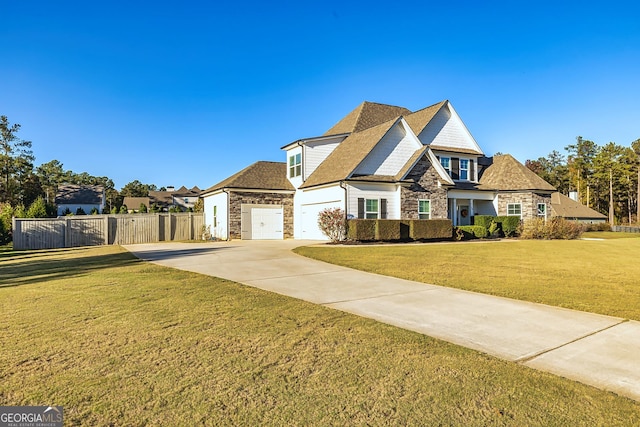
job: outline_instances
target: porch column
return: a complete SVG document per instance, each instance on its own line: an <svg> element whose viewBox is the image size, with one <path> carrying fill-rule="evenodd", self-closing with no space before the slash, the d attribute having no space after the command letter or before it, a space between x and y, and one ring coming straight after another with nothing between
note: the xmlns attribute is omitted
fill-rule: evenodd
<svg viewBox="0 0 640 427"><path fill-rule="evenodd" d="M457 226L458 224L458 217L457 200L458 199L454 198L452 200L452 220L453 226Z"/></svg>
<svg viewBox="0 0 640 427"><path fill-rule="evenodd" d="M472 219L475 214L474 203L474 199L469 199L469 215Z"/></svg>

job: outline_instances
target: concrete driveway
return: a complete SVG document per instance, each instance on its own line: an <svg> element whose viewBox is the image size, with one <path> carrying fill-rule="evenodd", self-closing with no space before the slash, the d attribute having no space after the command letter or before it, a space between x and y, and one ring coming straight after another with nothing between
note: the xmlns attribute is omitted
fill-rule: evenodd
<svg viewBox="0 0 640 427"><path fill-rule="evenodd" d="M208 243L159 243L124 246L141 259L166 266L223 278L373 319L490 354L500 358L559 375L640 401L640 322L497 297L367 273L304 258L290 251L295 247L319 242L285 240L281 241L239 241Z"/></svg>

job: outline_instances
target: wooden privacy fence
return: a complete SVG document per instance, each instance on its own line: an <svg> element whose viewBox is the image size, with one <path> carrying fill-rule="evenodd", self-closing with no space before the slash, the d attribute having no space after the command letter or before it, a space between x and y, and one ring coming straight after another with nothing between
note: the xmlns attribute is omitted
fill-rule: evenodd
<svg viewBox="0 0 640 427"><path fill-rule="evenodd" d="M17 250L36 249L49 249L71 247L101 245L113 245L145 243L164 241L201 239L204 217L203 213L161 213L157 214L92 215L86 216L74 216L52 219L37 219L13 218L13 248Z"/></svg>
<svg viewBox="0 0 640 427"><path fill-rule="evenodd" d="M636 233L640 233L640 227L634 226L627 226L615 225L613 226L612 227L612 231L619 232Z"/></svg>

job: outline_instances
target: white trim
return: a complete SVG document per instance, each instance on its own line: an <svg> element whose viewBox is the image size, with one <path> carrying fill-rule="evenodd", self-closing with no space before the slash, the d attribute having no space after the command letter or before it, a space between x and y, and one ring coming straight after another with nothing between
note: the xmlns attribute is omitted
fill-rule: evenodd
<svg viewBox="0 0 640 427"><path fill-rule="evenodd" d="M431 200L429 199L420 199L419 197L418 202L418 218L421 219L431 219ZM424 201L428 202L428 206L429 208L428 212L421 213L420 206L420 202L421 202ZM427 218L420 218L420 215L426 215L429 217Z"/></svg>
<svg viewBox="0 0 640 427"><path fill-rule="evenodd" d="M517 216L521 218L522 218L522 203L507 203L507 213L506 211L507 216ZM509 211L510 210L509 207L512 206L518 206L519 208L520 213L518 214L510 214Z"/></svg>

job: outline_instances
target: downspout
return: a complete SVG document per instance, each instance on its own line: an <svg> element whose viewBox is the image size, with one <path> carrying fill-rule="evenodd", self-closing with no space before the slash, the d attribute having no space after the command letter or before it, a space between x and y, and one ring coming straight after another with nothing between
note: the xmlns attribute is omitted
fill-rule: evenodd
<svg viewBox="0 0 640 427"><path fill-rule="evenodd" d="M227 237L226 241L230 241L230 213L231 209L230 200L230 194L227 190L223 188L222 191L223 193L227 194L227 228Z"/></svg>

